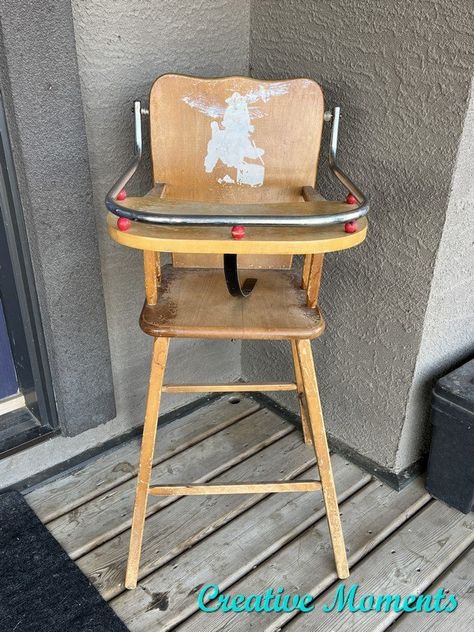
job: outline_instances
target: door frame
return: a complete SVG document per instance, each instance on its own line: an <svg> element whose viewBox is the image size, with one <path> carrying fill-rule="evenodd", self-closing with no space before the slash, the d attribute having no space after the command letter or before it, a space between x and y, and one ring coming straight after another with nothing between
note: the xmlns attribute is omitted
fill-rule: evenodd
<svg viewBox="0 0 474 632"><path fill-rule="evenodd" d="M20 391L24 394L26 406L38 421L41 428L38 439L49 438L49 434L58 432L58 422L52 380L30 253L25 223L16 176L2 97L0 93L0 291L3 297L4 309ZM20 445L14 449L20 449L24 446Z"/></svg>

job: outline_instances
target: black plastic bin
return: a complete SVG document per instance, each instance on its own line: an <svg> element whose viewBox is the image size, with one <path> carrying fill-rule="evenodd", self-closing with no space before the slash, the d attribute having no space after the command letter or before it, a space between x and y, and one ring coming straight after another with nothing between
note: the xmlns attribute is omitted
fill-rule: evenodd
<svg viewBox="0 0 474 632"><path fill-rule="evenodd" d="M466 514L474 509L474 359L439 380L433 390L432 405L432 439L428 465L427 489L432 496L461 511Z"/></svg>

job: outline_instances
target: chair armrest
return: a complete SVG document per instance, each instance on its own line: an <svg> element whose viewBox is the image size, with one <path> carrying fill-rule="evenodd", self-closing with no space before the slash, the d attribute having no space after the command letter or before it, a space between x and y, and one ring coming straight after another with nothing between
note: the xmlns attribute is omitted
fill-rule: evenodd
<svg viewBox="0 0 474 632"><path fill-rule="evenodd" d="M365 197L335 163L335 155L339 116L339 108L334 109L330 157L330 168L341 182L358 200L359 204L355 206L337 202L314 200L304 202L252 205L223 205L198 202L178 202L165 200L152 191L149 197L130 198L126 205L116 200L118 195L135 173L142 157L142 115L145 111L141 107L140 101L135 101L133 107L135 126L134 158L123 175L117 180L106 196L105 203L107 209L115 215L135 221L158 225L230 226L238 224L249 226L286 227L317 227L350 222L366 215L369 207Z"/></svg>

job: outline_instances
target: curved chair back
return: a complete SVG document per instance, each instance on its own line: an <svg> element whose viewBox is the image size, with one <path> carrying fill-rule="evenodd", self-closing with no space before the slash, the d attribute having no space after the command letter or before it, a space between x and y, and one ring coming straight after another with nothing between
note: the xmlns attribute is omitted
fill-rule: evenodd
<svg viewBox="0 0 474 632"><path fill-rule="evenodd" d="M229 203L276 202L302 200L301 190L304 185L314 186L316 178L323 122L324 104L322 90L316 82L308 79L265 81L243 77L229 77L209 79L170 74L158 78L152 86L149 103L151 148L154 182L166 182L163 196L172 199ZM214 267L222 265L221 257L214 255L175 255L174 264L180 266ZM240 267L287 267L292 264L289 256L254 257L241 257Z"/></svg>

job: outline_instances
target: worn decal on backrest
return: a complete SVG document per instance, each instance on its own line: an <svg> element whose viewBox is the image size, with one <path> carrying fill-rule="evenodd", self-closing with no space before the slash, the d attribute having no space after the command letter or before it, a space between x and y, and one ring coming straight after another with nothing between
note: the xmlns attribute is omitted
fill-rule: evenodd
<svg viewBox="0 0 474 632"><path fill-rule="evenodd" d="M207 153L204 159L204 168L207 173L212 173L219 161L232 170L216 181L222 184L235 184L253 186L261 186L264 181L265 168L263 157L265 150L256 146L252 136L255 128L250 120L261 118L267 115L254 105L258 101L266 102L273 97L287 94L289 87L289 83L275 83L267 87L260 85L255 89L243 95L236 91L225 100L226 106L218 104L206 102L203 97L185 96L181 98L186 104L213 119L210 124L211 136L207 146Z"/></svg>

